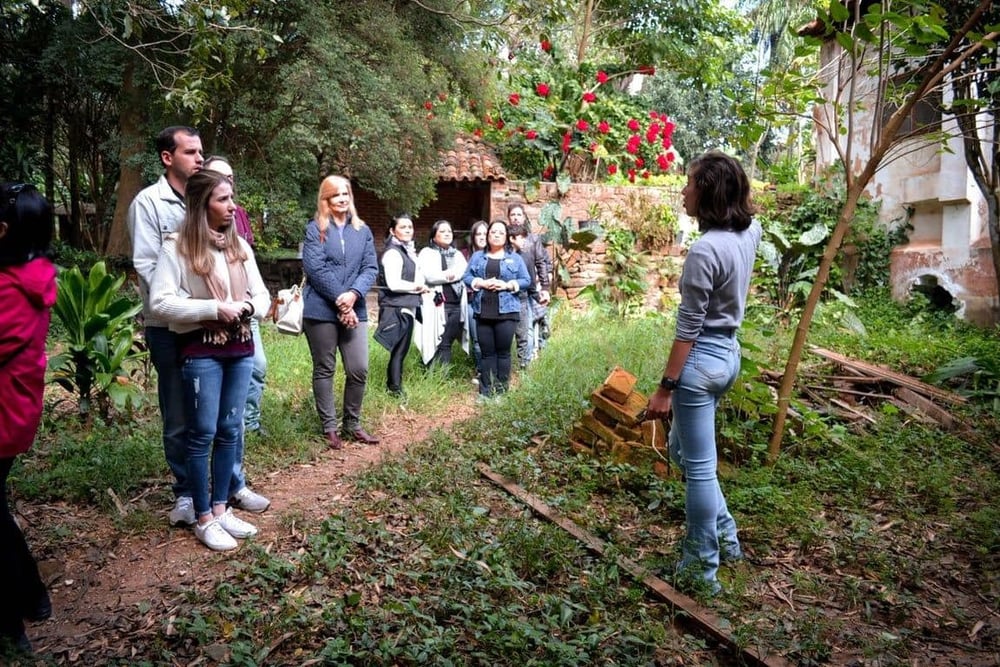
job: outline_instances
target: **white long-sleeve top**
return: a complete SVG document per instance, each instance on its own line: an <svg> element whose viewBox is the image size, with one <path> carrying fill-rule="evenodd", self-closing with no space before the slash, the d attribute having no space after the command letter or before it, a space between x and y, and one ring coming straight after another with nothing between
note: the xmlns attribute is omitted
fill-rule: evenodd
<svg viewBox="0 0 1000 667"><path fill-rule="evenodd" d="M204 279L192 272L185 258L178 256L176 235L169 235L164 240L154 273L150 290L151 309L155 316L166 321L170 329L178 333L186 333L200 328L200 322L219 320L218 311L220 302L213 297ZM247 255L244 265L247 271L248 285L248 295L230 295L228 302L241 303L248 300L253 306L255 318L262 319L269 309L271 301L269 293L263 281L251 249L243 239L238 239ZM215 250L215 270L226 285L229 281L223 250Z"/></svg>

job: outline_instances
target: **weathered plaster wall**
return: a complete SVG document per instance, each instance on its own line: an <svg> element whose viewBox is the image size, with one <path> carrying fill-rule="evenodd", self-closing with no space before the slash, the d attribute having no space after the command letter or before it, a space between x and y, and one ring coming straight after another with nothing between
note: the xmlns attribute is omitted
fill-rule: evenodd
<svg viewBox="0 0 1000 667"><path fill-rule="evenodd" d="M963 146L953 119L944 117L941 128L954 136L944 147L920 137L900 143L886 159L867 189L868 194L881 202L880 220L888 226L907 219L913 228L909 243L893 250L890 275L893 297L904 301L916 285L936 284L952 293L960 317L974 323L988 325L1000 322L1000 303L989 247L985 203L965 163ZM852 126L852 167L857 172L867 157L875 121L872 115L874 88L872 79L858 81L859 94L868 96L867 110L857 115ZM829 124L829 108L819 106L813 111L817 127L817 170L821 171L838 161L836 147L820 126ZM846 91L851 72L831 66L832 75L825 92L829 99L835 99L838 90ZM824 67L834 62L841 52L835 44L827 43L820 54ZM846 153L846 135L841 135L841 152ZM845 91L838 98L846 103Z"/></svg>

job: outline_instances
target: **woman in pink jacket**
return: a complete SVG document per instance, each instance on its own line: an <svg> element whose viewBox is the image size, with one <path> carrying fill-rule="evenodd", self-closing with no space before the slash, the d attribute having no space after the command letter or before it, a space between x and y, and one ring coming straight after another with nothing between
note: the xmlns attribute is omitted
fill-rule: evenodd
<svg viewBox="0 0 1000 667"><path fill-rule="evenodd" d="M0 329L0 592L0 655L11 648L27 651L32 650L22 621L44 620L51 615L51 602L24 537L9 510L7 492L7 479L16 456L27 451L33 443L42 414L47 335L51 309L56 299L55 269L48 256L53 229L52 209L45 199L31 184L8 184L0 185L0 299L4 312L4 325Z"/></svg>

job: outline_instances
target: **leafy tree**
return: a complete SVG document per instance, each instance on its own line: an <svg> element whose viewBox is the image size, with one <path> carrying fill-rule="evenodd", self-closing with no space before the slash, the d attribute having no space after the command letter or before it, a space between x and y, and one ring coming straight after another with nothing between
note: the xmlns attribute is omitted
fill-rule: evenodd
<svg viewBox="0 0 1000 667"><path fill-rule="evenodd" d="M901 0L889 6L872 2L862 15L862 3L853 3L850 9L837 0L832 0L829 11L821 15L822 25L826 26L825 39L833 39L843 50L843 56L831 66L830 80L804 79L798 71L772 72L774 89L806 91L821 105L816 113L818 128L827 134L845 171L846 199L827 244L795 334L779 389L778 407L768 454L772 462L780 451L789 402L810 323L845 235L849 232L858 203L877 169L887 160L899 156L900 129L915 105L949 80L967 60L979 58L986 49L992 48L998 33L976 32L992 3L986 0L971 5L950 24L944 20L948 13L937 3ZM874 97L878 102L895 93L896 110L884 117L877 115L867 138L856 130L868 103L862 77L870 77L874 82ZM761 106L757 112L763 117L775 117L785 112L781 108ZM904 86L894 86L894 75L903 69L912 72ZM859 142L869 138L866 155L859 154Z"/></svg>

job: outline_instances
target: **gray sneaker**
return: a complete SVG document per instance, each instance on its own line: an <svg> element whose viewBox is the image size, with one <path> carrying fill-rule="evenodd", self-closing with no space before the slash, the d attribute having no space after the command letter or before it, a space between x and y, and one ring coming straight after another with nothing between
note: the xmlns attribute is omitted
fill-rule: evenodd
<svg viewBox="0 0 1000 667"><path fill-rule="evenodd" d="M188 496L179 496L176 500L173 509L171 509L168 516L171 525L178 526L190 526L196 524L196 517L192 497Z"/></svg>
<svg viewBox="0 0 1000 667"><path fill-rule="evenodd" d="M258 513L264 512L270 505L270 501L265 497L252 491L249 487L244 487L233 496L229 501L230 506L247 512Z"/></svg>

